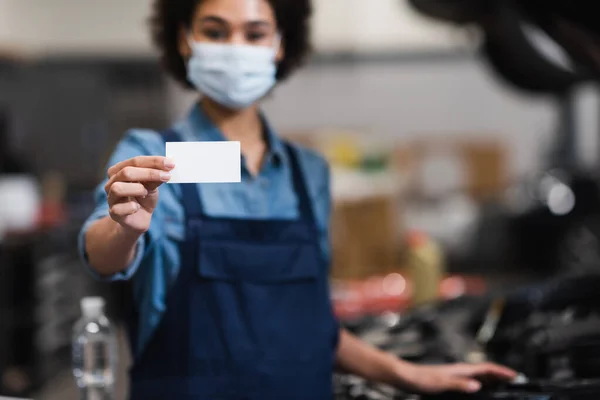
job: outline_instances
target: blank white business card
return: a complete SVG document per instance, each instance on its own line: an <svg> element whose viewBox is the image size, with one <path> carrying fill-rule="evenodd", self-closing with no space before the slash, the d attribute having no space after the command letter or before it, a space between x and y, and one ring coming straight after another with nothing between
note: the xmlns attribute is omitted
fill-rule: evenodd
<svg viewBox="0 0 600 400"><path fill-rule="evenodd" d="M228 141L220 142L166 142L166 157L171 159L175 162L175 167L171 172L171 179L168 183L232 183L241 182L241 151L240 142Z"/></svg>

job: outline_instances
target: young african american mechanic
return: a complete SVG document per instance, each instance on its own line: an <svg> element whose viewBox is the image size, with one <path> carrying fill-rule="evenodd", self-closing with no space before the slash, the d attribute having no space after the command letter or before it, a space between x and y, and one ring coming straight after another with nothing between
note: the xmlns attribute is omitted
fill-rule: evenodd
<svg viewBox="0 0 600 400"><path fill-rule="evenodd" d="M478 391L480 376L511 380L516 373L493 364L424 366L411 364L369 346L339 327L332 313L328 283L328 226L330 202L328 165L320 155L282 140L262 115L257 103L299 65L308 51L310 0L155 0L151 29L168 73L185 86L203 94L187 116L165 131L131 130L122 138L110 160L107 179L99 185L96 196L97 208L81 230L79 252L96 278L109 281L132 280L134 310L129 326L134 362L130 372L130 398L134 400L296 399L303 400L331 400L333 369L339 368L369 379L431 394L447 390ZM166 141L240 141L243 157L242 183L161 185L169 181L173 162L163 157Z"/></svg>

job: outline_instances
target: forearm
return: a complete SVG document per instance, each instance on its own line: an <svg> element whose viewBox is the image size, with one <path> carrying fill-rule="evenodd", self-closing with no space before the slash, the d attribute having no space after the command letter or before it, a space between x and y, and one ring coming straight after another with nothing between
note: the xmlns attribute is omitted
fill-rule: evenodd
<svg viewBox="0 0 600 400"><path fill-rule="evenodd" d="M105 217L93 223L85 234L85 248L89 264L100 276L109 276L122 271L132 262L135 256L137 242L141 234L129 232L125 230L117 223L109 217Z"/></svg>
<svg viewBox="0 0 600 400"><path fill-rule="evenodd" d="M409 370L411 364L399 359L393 355L382 351L373 347L354 336L343 328L340 332L339 344L336 359L339 368L355 375L360 376L368 380L395 385L406 383L403 377Z"/></svg>

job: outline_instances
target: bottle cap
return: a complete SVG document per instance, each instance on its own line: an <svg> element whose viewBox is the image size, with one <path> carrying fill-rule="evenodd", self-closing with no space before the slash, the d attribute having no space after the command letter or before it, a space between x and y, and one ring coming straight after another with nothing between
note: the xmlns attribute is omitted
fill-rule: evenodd
<svg viewBox="0 0 600 400"><path fill-rule="evenodd" d="M86 297L82 299L80 303L82 312L84 316L91 317L96 317L102 315L104 310L105 302L103 298L99 297Z"/></svg>

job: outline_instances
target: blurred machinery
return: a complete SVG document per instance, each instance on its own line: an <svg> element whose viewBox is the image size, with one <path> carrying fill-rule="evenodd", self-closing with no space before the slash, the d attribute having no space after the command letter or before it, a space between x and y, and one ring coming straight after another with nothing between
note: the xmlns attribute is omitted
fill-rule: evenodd
<svg viewBox="0 0 600 400"><path fill-rule="evenodd" d="M23 64L20 69L19 89L13 97L15 146L32 161L33 167L40 172L56 171L61 174L68 187L90 190L104 177L105 165L116 144L126 131L134 127L154 129L162 129L168 125L168 106L165 94L165 83L159 67L152 59L91 59L75 58L42 59ZM63 156L67 150L70 157Z"/></svg>
<svg viewBox="0 0 600 400"><path fill-rule="evenodd" d="M18 388L28 387L29 383L27 367L32 366L33 354L32 342L35 330L33 311L35 302L31 283L34 279L34 270L31 251L31 241L23 232L28 230L35 224L39 202L36 180L29 167L13 150L9 136L9 114L3 108L0 112L0 322L0 395L6 385L11 384Z"/></svg>
<svg viewBox="0 0 600 400"><path fill-rule="evenodd" d="M80 315L78 306L81 296L101 295L109 300L110 313L116 315L123 290L96 283L81 265L76 249L79 229L94 207L93 190L103 175L104 167L108 156L126 129L137 126L160 129L165 126L168 118L162 75L154 60L98 60L61 58L30 61L9 61L14 65L10 79L0 81L2 88L10 88L9 95L0 99L0 141L0 396L28 397L70 365L71 326Z"/></svg>
<svg viewBox="0 0 600 400"><path fill-rule="evenodd" d="M511 0L456 0L450 1L428 0L408 0L418 11L430 17L467 28L476 27L481 33L479 51L492 74L502 83L522 93L553 100L558 118L553 145L543 170L536 176L524 178L510 189L506 196L508 203L482 214L482 232L501 232L505 246L488 255L488 259L495 258L504 260L506 264L522 267L547 275L561 271L587 271L600 267L600 174L587 170L578 163L577 150L578 127L575 122L574 94L581 85L596 81L600 67L595 56L600 37L597 25L591 24L589 4L582 1L556 1L550 2ZM485 235L478 235L478 240L484 240Z"/></svg>
<svg viewBox="0 0 600 400"><path fill-rule="evenodd" d="M462 362L494 361L510 366L523 374L517 381L507 384L486 383L482 392L476 395L464 395L445 393L435 396L420 396L408 394L386 386L370 384L355 377L341 374L336 377L336 394L338 400L401 400L415 399L448 400L452 399L471 400L592 400L600 397L600 375L598 367L600 360L600 301L597 294L600 275L582 276L558 279L508 292L482 296L461 297L455 300L424 305L399 317L392 314L369 317L347 324L348 328L372 344L413 362L432 364Z"/></svg>
<svg viewBox="0 0 600 400"><path fill-rule="evenodd" d="M544 32L556 42L572 59L577 70L589 70L592 75L597 77L600 70L600 60L598 56L600 49L600 30L593 10L593 3L585 0L557 0L553 1L535 0L511 0L507 1L491 0L407 0L415 9L432 18L462 26L476 25L482 28L487 35L493 36L495 28L506 29L501 27L504 22L516 28L522 22L526 22ZM508 12L518 16L518 20L504 20ZM502 47L510 53L509 47L515 43L506 42ZM531 60L521 60L513 65L532 62ZM513 30L513 39L523 35ZM523 49L523 44L515 44L515 49Z"/></svg>

